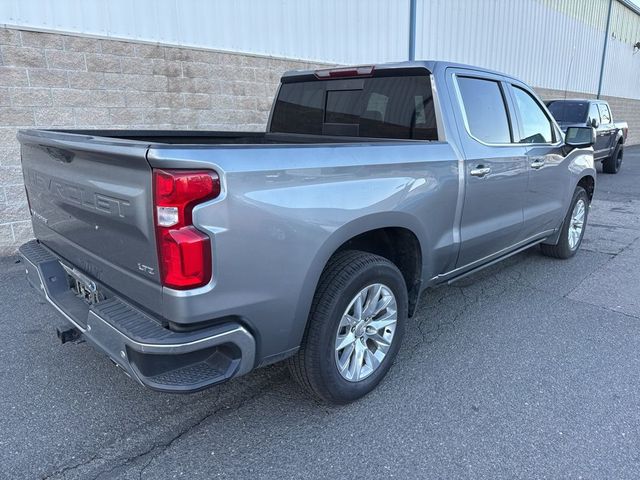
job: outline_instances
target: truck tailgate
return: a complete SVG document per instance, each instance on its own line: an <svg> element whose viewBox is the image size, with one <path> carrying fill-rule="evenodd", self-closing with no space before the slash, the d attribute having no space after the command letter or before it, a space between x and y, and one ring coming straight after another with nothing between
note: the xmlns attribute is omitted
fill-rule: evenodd
<svg viewBox="0 0 640 480"><path fill-rule="evenodd" d="M147 143L63 132L30 130L20 132L18 138L22 147L22 165L35 236L49 249L92 278L125 295L135 289L135 297L138 302L156 311L160 310L162 294L159 277L153 218L152 193L152 171L146 159Z"/></svg>

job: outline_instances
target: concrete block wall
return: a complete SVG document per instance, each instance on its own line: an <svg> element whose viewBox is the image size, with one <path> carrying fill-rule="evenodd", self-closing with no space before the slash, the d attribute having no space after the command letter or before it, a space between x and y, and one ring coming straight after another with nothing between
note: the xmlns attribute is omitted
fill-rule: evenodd
<svg viewBox="0 0 640 480"><path fill-rule="evenodd" d="M286 70L318 67L312 63L214 51L21 30L0 28L0 255L10 254L32 235L19 158L19 145L15 137L19 128L130 128L153 129L261 130L265 127L269 111L281 74ZM640 143L640 100L605 97L611 103L615 118L626 120L630 126L628 144ZM537 89L543 98L561 98L565 92L543 89ZM588 95L568 91L567 97L584 97Z"/></svg>
<svg viewBox="0 0 640 480"><path fill-rule="evenodd" d="M48 128L115 128L237 130L261 130L265 127L269 110L281 75L285 70L311 68L317 65L304 62L203 50L0 28L0 255L14 253L17 247L32 235L20 164L20 154L16 134L18 129L35 127Z"/></svg>

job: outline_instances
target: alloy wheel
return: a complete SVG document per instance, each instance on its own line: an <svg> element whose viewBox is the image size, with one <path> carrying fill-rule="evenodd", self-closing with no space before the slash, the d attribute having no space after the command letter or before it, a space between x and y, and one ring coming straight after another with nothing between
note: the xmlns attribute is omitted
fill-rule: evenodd
<svg viewBox="0 0 640 480"><path fill-rule="evenodd" d="M365 379L378 369L385 358L391 346L396 328L398 317L396 298L390 288L380 283L376 283L365 287L352 299L342 316L335 338L335 360L338 371L343 378L349 381L356 382Z"/></svg>

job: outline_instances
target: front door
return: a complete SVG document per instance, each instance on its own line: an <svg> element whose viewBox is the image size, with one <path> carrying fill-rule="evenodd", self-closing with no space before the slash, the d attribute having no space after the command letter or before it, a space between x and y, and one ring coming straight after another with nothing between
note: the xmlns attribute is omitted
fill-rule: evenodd
<svg viewBox="0 0 640 480"><path fill-rule="evenodd" d="M526 157L526 147L513 143L513 131L510 119L510 103L507 99L501 77L487 74L457 69L450 79L458 100L457 113L464 127L460 133L465 156L464 165L465 193L460 226L460 249L457 264L457 268L486 260L494 254L507 251L522 239L523 205L527 182Z"/></svg>
<svg viewBox="0 0 640 480"><path fill-rule="evenodd" d="M528 182L524 206L523 234L528 238L558 227L565 214L562 200L566 197L564 191L567 187L567 167L562 147L561 135L537 97L523 85L510 84L509 89L512 94L519 126L518 131L519 142L527 147Z"/></svg>

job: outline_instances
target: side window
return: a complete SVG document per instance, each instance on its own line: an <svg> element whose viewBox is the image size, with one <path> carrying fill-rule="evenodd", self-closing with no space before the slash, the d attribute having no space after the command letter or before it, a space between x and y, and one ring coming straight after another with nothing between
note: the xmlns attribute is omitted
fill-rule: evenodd
<svg viewBox="0 0 640 480"><path fill-rule="evenodd" d="M596 119L599 124L600 122L600 115L596 104L595 103L591 103L589 108L588 121L589 125L593 119Z"/></svg>
<svg viewBox="0 0 640 480"><path fill-rule="evenodd" d="M607 124L611 123L611 115L609 109L606 104L598 104L598 108L600 112L600 123L603 124Z"/></svg>
<svg viewBox="0 0 640 480"><path fill-rule="evenodd" d="M553 143L553 132L551 122L536 100L526 91L514 85L513 89L522 124L522 137L519 143Z"/></svg>
<svg viewBox="0 0 640 480"><path fill-rule="evenodd" d="M469 77L458 77L457 80L470 132L476 138L486 143L505 144L512 142L508 116L500 85L497 81Z"/></svg>

